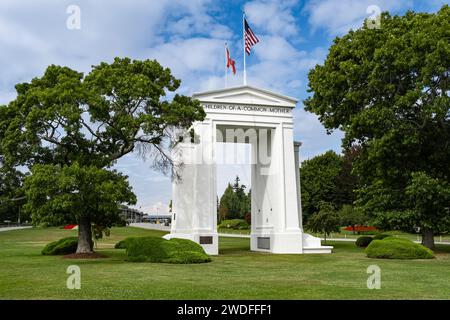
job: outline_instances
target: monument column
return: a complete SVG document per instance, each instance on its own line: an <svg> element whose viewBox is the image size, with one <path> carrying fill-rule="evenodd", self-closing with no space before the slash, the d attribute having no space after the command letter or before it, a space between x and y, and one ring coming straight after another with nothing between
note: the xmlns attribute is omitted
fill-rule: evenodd
<svg viewBox="0 0 450 320"><path fill-rule="evenodd" d="M193 229L193 222L194 216L190 215L193 208L192 200L195 196L195 190L191 187L194 182L195 165L193 160L194 152L194 145L188 142L182 142L177 145L172 152L174 163L175 174L181 178L179 179L175 178L172 182L172 215L171 234L180 234L180 235L192 233Z"/></svg>
<svg viewBox="0 0 450 320"><path fill-rule="evenodd" d="M294 141L294 152L295 156L296 180L297 189L296 187L297 192L298 206L298 215L299 227L303 232L302 206L301 208L301 195L300 174L300 165L299 150L302 143L297 141Z"/></svg>
<svg viewBox="0 0 450 320"><path fill-rule="evenodd" d="M291 121L281 122L279 128L279 132L276 136L278 140L273 143L278 146L278 152L273 152L272 158L277 165L278 172L277 173L279 185L277 187L277 194L280 204L277 209L276 216L278 220L278 226L272 236L273 248L270 250L275 253L303 253L302 238L302 232L299 223L297 188L296 170L293 137L293 125Z"/></svg>
<svg viewBox="0 0 450 320"><path fill-rule="evenodd" d="M194 125L194 129L196 136L194 142L185 142L181 144L175 150L181 176L181 181L173 181L173 220L171 228L171 233L165 236L166 239L177 238L189 239L200 244L208 255L218 255L217 215L216 196L216 170L214 160L214 139L215 135L214 130L214 126L211 120L205 120Z"/></svg>
<svg viewBox="0 0 450 320"><path fill-rule="evenodd" d="M206 253L215 255L218 254L217 216L216 168L214 156L216 143L214 142L216 137L215 126L211 119L207 119L202 122L195 125L194 130L199 137L198 144L195 146L197 163L195 165L195 181L193 187L195 191L194 205L194 209L193 213L196 218L194 221L194 230L195 237L194 241L198 242L204 249Z"/></svg>

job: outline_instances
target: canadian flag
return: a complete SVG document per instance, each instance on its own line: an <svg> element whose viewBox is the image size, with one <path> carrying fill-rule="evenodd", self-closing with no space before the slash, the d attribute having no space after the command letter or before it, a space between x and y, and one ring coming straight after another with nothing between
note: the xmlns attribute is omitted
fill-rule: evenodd
<svg viewBox="0 0 450 320"><path fill-rule="evenodd" d="M236 74L235 62L232 58L231 60L230 54L227 46L226 48L226 52L227 64L227 68L230 68L231 66L233 74Z"/></svg>

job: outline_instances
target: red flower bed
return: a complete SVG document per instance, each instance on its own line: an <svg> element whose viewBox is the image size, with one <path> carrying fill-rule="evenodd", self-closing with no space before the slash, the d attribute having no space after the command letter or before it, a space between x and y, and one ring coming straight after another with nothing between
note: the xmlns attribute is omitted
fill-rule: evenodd
<svg viewBox="0 0 450 320"><path fill-rule="evenodd" d="M65 226L64 225L63 229L72 229L76 227L78 225L74 224L70 224Z"/></svg>
<svg viewBox="0 0 450 320"><path fill-rule="evenodd" d="M352 227L354 226L350 226L345 228L344 229L344 230L349 231L360 232L373 231L377 231L378 229L376 227L372 226L358 226Z"/></svg>

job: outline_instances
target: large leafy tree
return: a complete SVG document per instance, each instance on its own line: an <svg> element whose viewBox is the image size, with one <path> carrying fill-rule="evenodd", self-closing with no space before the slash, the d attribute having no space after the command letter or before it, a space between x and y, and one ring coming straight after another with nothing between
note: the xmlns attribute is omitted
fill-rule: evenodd
<svg viewBox="0 0 450 320"><path fill-rule="evenodd" d="M185 96L171 94L171 101L164 99L167 94L175 91L180 86L180 81L172 76L170 70L151 60L140 61L116 58L113 63L102 63L96 66L85 76L81 73L66 67L49 66L42 77L35 78L30 82L16 85L17 98L6 106L0 107L0 149L8 166L27 166L33 171L33 166L39 164L64 168L77 166L82 170L94 167L100 170L107 170L121 157L136 150L155 159L153 164L168 173L172 163L166 147L175 128L188 129L194 121L204 120L205 114L198 101ZM98 214L92 214L88 222L80 224L79 235L90 235L91 223L97 223ZM91 241L79 241L78 252L92 252ZM121 178L106 174L101 175L99 170L99 178L110 181ZM44 210L41 214L33 216L37 219L43 219ZM89 190L88 186L80 186L81 190ZM68 209L72 217L75 211ZM35 202L31 207L38 210ZM131 199L124 195L122 199Z"/></svg>
<svg viewBox="0 0 450 320"><path fill-rule="evenodd" d="M331 150L302 162L301 170L301 177L302 203L304 219L306 223L310 216L319 211L320 203L325 202L332 204L335 208L339 209L346 205L351 206L355 199L355 190L358 185L358 179L352 172L354 163L360 152L360 147L352 146L344 150L342 157Z"/></svg>
<svg viewBox="0 0 450 320"><path fill-rule="evenodd" d="M1 159L0 162L0 222L9 221L15 221L19 222L23 221L28 218L21 212L21 208L24 201L23 195L23 191L21 188L24 178L24 174L14 168L9 168L1 165Z"/></svg>
<svg viewBox="0 0 450 320"><path fill-rule="evenodd" d="M336 193L334 200L335 205L339 208L345 205L349 205L353 203L356 199L356 195L355 191L358 187L358 179L357 175L353 171L354 165L359 156L361 152L361 147L354 145L344 149L341 159L341 167L338 175L335 179Z"/></svg>
<svg viewBox="0 0 450 320"><path fill-rule="evenodd" d="M341 225L350 226L354 227L353 228L353 233L356 233L356 228L354 228L358 225L363 225L367 224L369 220L368 216L364 214L363 210L358 209L360 208L355 208L351 205L345 204L338 213L340 219Z"/></svg>
<svg viewBox="0 0 450 320"><path fill-rule="evenodd" d="M127 58L122 59L116 58L112 64L102 63L95 67L84 78L83 74L65 67L50 65L42 77L33 79L30 83L16 84L17 98L7 106L0 109L4 129L2 133L2 145L6 163L32 165L36 163L46 163L69 164L77 161L80 165L93 164L100 168L111 166L117 159L139 148L153 148L158 159L165 165L170 165L170 159L162 148L164 138L170 136L170 129L176 127L189 128L194 120L202 120L205 114L198 102L188 97L175 95L171 102L161 99L169 92L175 91L180 86L180 81L172 76L168 68L163 68L157 61L132 61Z"/></svg>
<svg viewBox="0 0 450 320"><path fill-rule="evenodd" d="M325 202L335 204L337 192L336 180L341 170L342 162L341 157L331 150L322 154L302 162L300 173L302 204L303 213L305 221L307 221L311 215L319 211L319 209L321 202Z"/></svg>
<svg viewBox="0 0 450 320"><path fill-rule="evenodd" d="M450 229L450 183L441 181L440 179L433 178L422 172L415 172L412 176L410 183L406 188L406 196L409 201L413 203L413 207L410 211L410 219L409 224L420 224L423 228L428 229L436 230L436 232L448 233ZM435 220L443 222L436 225Z"/></svg>
<svg viewBox="0 0 450 320"><path fill-rule="evenodd" d="M21 214L21 207L23 203L23 191L21 188L23 182L24 174L15 168L5 165L3 153L0 144L0 223L7 221L15 221L20 222Z"/></svg>
<svg viewBox="0 0 450 320"><path fill-rule="evenodd" d="M37 164L32 167L32 174L25 179L24 186L27 201L25 208L32 213L32 219L36 221L63 224L70 223L79 223L79 236L77 253L86 253L85 248L93 249L91 223L95 222L96 227L109 227L114 223L119 221L119 208L122 203L135 204L136 198L127 182L126 177L115 171L106 170L93 166L81 166L77 163L70 165L63 165Z"/></svg>
<svg viewBox="0 0 450 320"><path fill-rule="evenodd" d="M317 65L309 74L309 86L313 95L305 101L306 110L316 113L320 120L329 131L339 128L345 132L344 147L356 144L362 147L354 170L362 181L357 201L360 207L373 215L377 221L393 227L404 227L403 220L412 212L418 212L417 204L406 191L408 186L415 185L412 178L420 171L442 187L450 181L450 101L449 97L450 83L450 7L444 6L435 14L409 12L402 16L390 16L387 12L381 15L381 29L361 28L335 40L323 65ZM433 234L448 226L448 217L430 212L426 218L417 213L414 222L422 230L423 242L428 247L433 247ZM432 209L445 213L444 202L438 201L443 207ZM428 197L435 197L431 192Z"/></svg>

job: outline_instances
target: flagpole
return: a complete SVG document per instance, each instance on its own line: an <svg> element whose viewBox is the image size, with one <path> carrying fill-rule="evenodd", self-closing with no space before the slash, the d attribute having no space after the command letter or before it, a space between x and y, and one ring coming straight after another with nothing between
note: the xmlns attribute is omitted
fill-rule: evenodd
<svg viewBox="0 0 450 320"><path fill-rule="evenodd" d="M227 43L225 43L225 88L227 88L228 76L228 68L227 64L228 66L227 50Z"/></svg>
<svg viewBox="0 0 450 320"><path fill-rule="evenodd" d="M246 48L245 39L245 12L243 12L242 27L243 25L243 55L244 53L243 61L244 65L243 72L243 82L244 86L247 85L246 64L246 57L245 46Z"/></svg>

